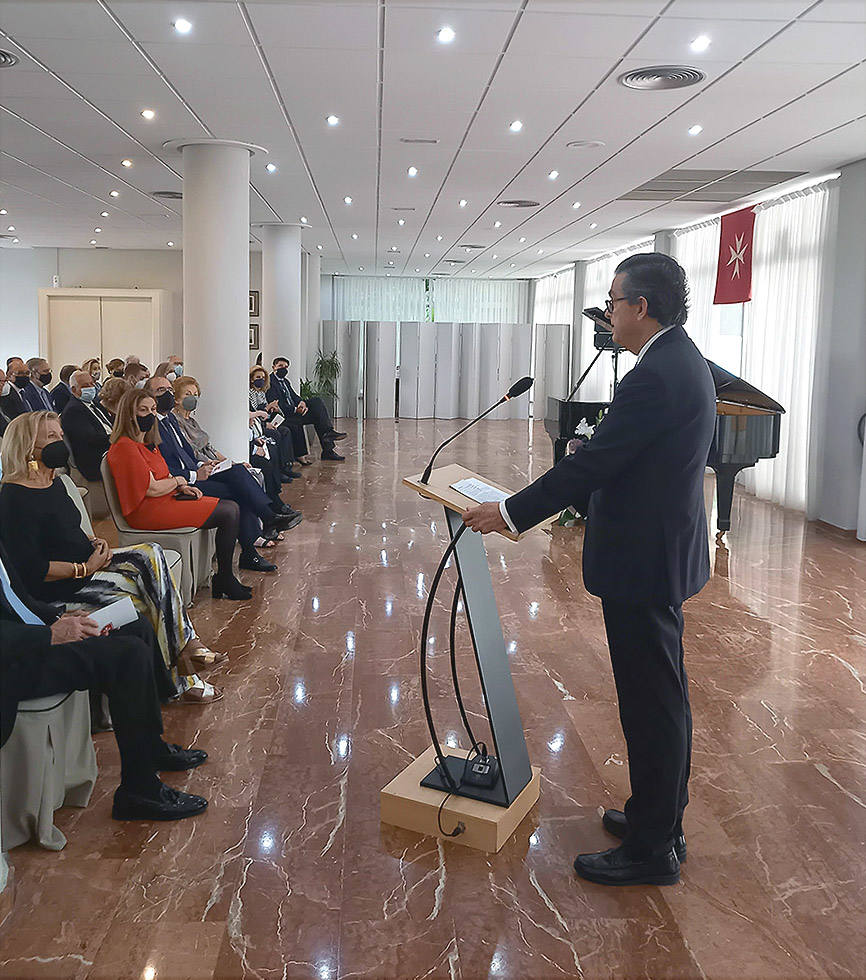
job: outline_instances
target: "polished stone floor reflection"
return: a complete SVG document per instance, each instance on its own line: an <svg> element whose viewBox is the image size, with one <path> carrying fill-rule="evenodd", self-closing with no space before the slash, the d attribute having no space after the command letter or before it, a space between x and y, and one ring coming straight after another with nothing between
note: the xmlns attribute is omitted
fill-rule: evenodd
<svg viewBox="0 0 866 980"><path fill-rule="evenodd" d="M277 552L278 576L243 575L257 590L250 604L216 603L202 593L192 612L204 640L231 655L231 666L210 676L227 694L213 707L169 706L164 716L171 739L208 748L210 763L171 782L210 797L206 815L176 824L117 824L108 817L119 766L112 736L97 736L101 775L90 807L56 815L70 843L58 854L27 846L12 852L19 888L15 910L0 939L0 977L180 978L474 978L635 977L780 978L864 977L866 968L866 547L847 536L739 494L726 549L712 543L713 579L686 607L686 649L695 719L692 801L685 816L690 855L679 886L608 889L576 879L570 865L576 852L614 846L599 824L599 808L623 803L629 779L598 600L583 592L580 568L581 530L538 531L519 544L488 537L489 558L531 758L542 770L541 800L499 855L487 855L379 825L378 790L426 745L417 671L417 643L426 591L446 540L442 511L400 487L401 475L420 471L433 445L460 426L457 422L378 421L349 432L346 463L310 466L285 495L306 517ZM515 488L550 465L551 446L542 426L494 421L481 426L447 451L448 456ZM447 692L447 600L443 593L430 646L434 693ZM461 663L472 720L482 729L480 692L465 630L460 630ZM437 705L438 726L453 742L459 730L457 710Z"/></svg>

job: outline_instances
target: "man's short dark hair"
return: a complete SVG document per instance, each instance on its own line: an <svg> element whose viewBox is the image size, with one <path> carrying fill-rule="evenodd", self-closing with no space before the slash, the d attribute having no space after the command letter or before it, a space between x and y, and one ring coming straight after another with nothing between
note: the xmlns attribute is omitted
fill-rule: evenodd
<svg viewBox="0 0 866 980"><path fill-rule="evenodd" d="M688 286L685 272L673 258L661 252L635 254L627 257L615 269L616 274L625 273L623 292L629 303L634 304L642 297L646 298L648 315L656 320L663 326L684 326L688 315Z"/></svg>
<svg viewBox="0 0 866 980"><path fill-rule="evenodd" d="M283 356L279 356L274 358L274 359L271 365L275 367L279 362L285 362L288 366L289 359Z"/></svg>
<svg viewBox="0 0 866 980"><path fill-rule="evenodd" d="M79 369L77 365L67 364L61 368L60 375L60 380L65 383L68 384L70 378L73 373Z"/></svg>

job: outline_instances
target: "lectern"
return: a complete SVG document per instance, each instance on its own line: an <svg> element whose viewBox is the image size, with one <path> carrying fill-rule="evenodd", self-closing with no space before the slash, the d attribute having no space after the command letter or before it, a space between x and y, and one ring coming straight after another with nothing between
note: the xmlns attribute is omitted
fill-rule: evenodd
<svg viewBox="0 0 866 980"><path fill-rule="evenodd" d="M463 780L467 750L451 750L444 759L452 780L445 779L433 745L381 790L381 821L439 837L438 811L444 794L452 794L446 811L452 824L459 819L466 831L454 841L488 851L498 851L539 797L540 770L530 764L482 535L467 530L457 543L454 554L460 578L468 623L500 772L496 783L490 788L468 785ZM462 512L478 503L453 488L461 481L473 478L507 494L506 489L460 465L454 464L434 469L426 485L420 475L404 478L403 484L444 507L451 539L462 525ZM521 535L503 532L510 540L519 540Z"/></svg>

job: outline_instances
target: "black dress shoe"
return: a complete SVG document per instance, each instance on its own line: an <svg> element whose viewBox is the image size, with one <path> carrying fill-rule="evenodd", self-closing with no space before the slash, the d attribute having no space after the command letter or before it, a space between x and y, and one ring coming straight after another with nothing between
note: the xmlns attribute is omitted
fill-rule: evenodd
<svg viewBox="0 0 866 980"><path fill-rule="evenodd" d="M280 475L281 484L289 484L292 480L296 478L295 475L291 474L284 473Z"/></svg>
<svg viewBox="0 0 866 980"><path fill-rule="evenodd" d="M287 514L273 514L271 518L267 520L266 529L276 528L279 531L291 529L298 522L292 523L294 518Z"/></svg>
<svg viewBox="0 0 866 980"><path fill-rule="evenodd" d="M625 845L602 852L578 855L574 862L574 869L581 878L601 884L621 886L643 884L668 885L677 883L680 879L680 865L672 846L667 853L638 860L633 857Z"/></svg>
<svg viewBox="0 0 866 980"><path fill-rule="evenodd" d="M604 813L602 820L604 828L614 836L620 839L625 839L628 827L626 817L623 811L608 808ZM678 860L681 864L686 861L687 855L686 840L684 835L678 835L674 841L674 848Z"/></svg>
<svg viewBox="0 0 866 980"><path fill-rule="evenodd" d="M337 453L332 447L322 452L321 459L324 461L344 461L345 457Z"/></svg>
<svg viewBox="0 0 866 980"><path fill-rule="evenodd" d="M163 748L158 755L155 761L156 768L160 771L183 771L195 768L205 762L208 757L208 753L202 750L194 749L183 749L180 745L167 743L163 743Z"/></svg>
<svg viewBox="0 0 866 980"><path fill-rule="evenodd" d="M250 599L252 595L252 589L239 581L232 574L222 577L218 573L213 575L211 581L212 595L214 599L226 598L237 601L244 601Z"/></svg>
<svg viewBox="0 0 866 980"><path fill-rule="evenodd" d="M205 798L177 790L172 787L160 782L159 787L153 794L141 795L119 786L114 795L112 818L118 820L145 820L164 821L175 820L193 816L205 810L208 804Z"/></svg>
<svg viewBox="0 0 866 980"><path fill-rule="evenodd" d="M327 432L327 437L335 441L339 441L345 439L348 433L337 431L333 429L328 433Z"/></svg>
<svg viewBox="0 0 866 980"><path fill-rule="evenodd" d="M250 553L241 553L238 563L239 568L249 570L264 572L271 572L276 571L277 567L274 563L269 562L253 549Z"/></svg>

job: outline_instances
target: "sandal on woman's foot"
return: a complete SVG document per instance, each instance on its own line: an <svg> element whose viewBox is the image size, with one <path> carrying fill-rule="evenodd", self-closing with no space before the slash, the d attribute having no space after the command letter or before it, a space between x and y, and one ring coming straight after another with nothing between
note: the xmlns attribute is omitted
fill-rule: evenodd
<svg viewBox="0 0 866 980"><path fill-rule="evenodd" d="M226 662L229 658L227 653L213 651L206 647L202 646L190 655L189 659L196 665L200 667L212 667Z"/></svg>
<svg viewBox="0 0 866 980"><path fill-rule="evenodd" d="M180 695L179 700L182 703L193 704L204 704L213 702L219 700L223 697L223 691L206 682L199 678L195 684L187 689Z"/></svg>

